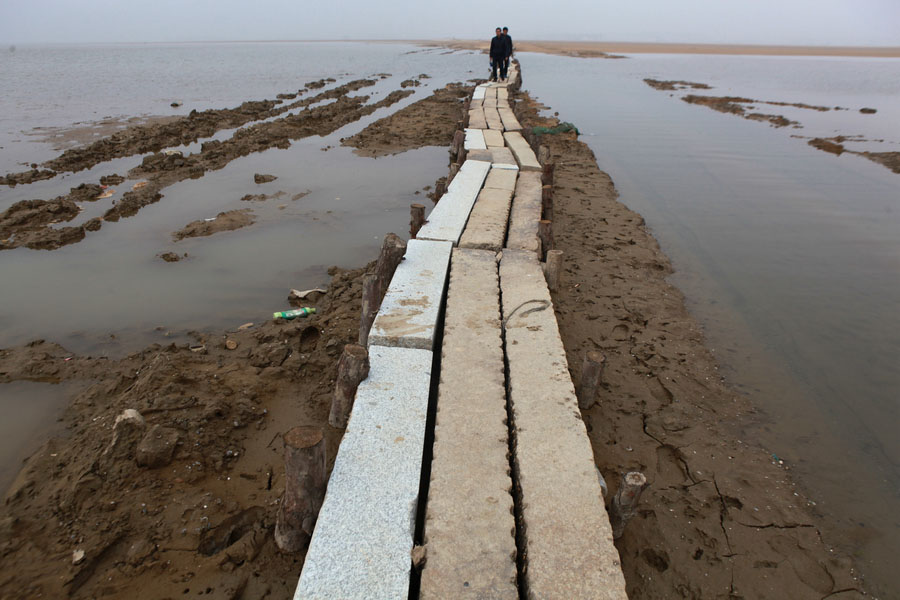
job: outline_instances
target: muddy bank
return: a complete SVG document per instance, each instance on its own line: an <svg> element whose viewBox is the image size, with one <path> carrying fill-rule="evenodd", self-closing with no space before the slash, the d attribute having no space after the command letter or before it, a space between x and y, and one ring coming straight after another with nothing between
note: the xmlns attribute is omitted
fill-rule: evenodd
<svg viewBox="0 0 900 600"><path fill-rule="evenodd" d="M765 121L778 128L787 126L800 127L799 122L790 120L783 116L748 111L752 106L745 107L744 104L753 104L761 102L751 99L731 96L721 97L702 96L690 94L680 98L685 102L705 106L719 112L734 114L749 120Z"/></svg>
<svg viewBox="0 0 900 600"><path fill-rule="evenodd" d="M62 418L67 434L50 441L33 455L9 490L0 511L0 598L105 598L152 599L169 597L250 598L291 598L304 555L282 555L273 544L272 529L283 485L282 433L297 425L320 426L325 432L331 467L342 432L327 425L337 358L344 344L356 341L363 269L348 271L335 270L327 293L308 296L304 301L319 311L308 319L262 323L216 334L193 334L193 344L154 345L118 361L73 355L54 343L38 341L19 348L0 350L0 381L88 382ZM120 425L115 435L115 420L130 408L141 415Z"/></svg>
<svg viewBox="0 0 900 600"><path fill-rule="evenodd" d="M395 90L378 102L367 105L368 96L347 97L346 93L374 84L374 80L358 80L325 92L319 96L331 98L337 93L337 99L328 104L303 109L295 114L248 126L239 130L229 139L222 141L214 140L203 143L200 152L186 156L177 151L160 152L144 157L140 165L130 170L129 177L146 179L146 184L125 193L121 200L104 213L102 221L111 222L135 215L143 207L158 201L163 197L161 189L185 179L202 177L205 172L222 168L234 159L271 148L288 148L292 140L315 135L326 135L379 109L393 104L415 92L408 90ZM0 223L6 223L0 250L23 246L35 249L54 249L83 240L87 232L99 229L101 219L94 219L82 225L57 229L40 220L31 221L8 213L13 207L0 216ZM59 198L48 202L52 204L64 203L72 199Z"/></svg>
<svg viewBox="0 0 900 600"><path fill-rule="evenodd" d="M87 169L111 159L159 151L165 148L193 143L202 138L211 136L220 130L240 127L252 121L269 118L298 107L304 107L323 100L336 98L365 86L374 84L373 80L357 80L321 94L289 104L284 105L282 100L248 101L233 109L212 109L204 111L193 111L186 117L156 121L149 124L134 125L82 147L67 150L57 157L42 164L39 170L36 164L31 171L12 173L0 178L0 185L15 185L50 178L61 172L73 172ZM317 87L324 87L325 80L312 83L298 93L305 93L313 84L322 83Z"/></svg>
<svg viewBox="0 0 900 600"><path fill-rule="evenodd" d="M811 146L820 150L834 154L839 156L844 153L855 154L882 165L895 173L900 174L900 152L884 152L856 151L848 149L844 146L844 142L849 141L867 141L858 136L851 137L845 136L837 136L832 138L813 138L806 143Z"/></svg>
<svg viewBox="0 0 900 600"><path fill-rule="evenodd" d="M213 219L200 219L187 224L186 226L172 234L173 240L178 241L190 237L198 237L209 236L219 232L236 230L250 225L256 221L250 209L243 209L221 212Z"/></svg>
<svg viewBox="0 0 900 600"><path fill-rule="evenodd" d="M565 269L554 302L573 380L579 381L582 358L587 351L599 351L607 358L599 403L583 413L598 465L614 492L624 471L641 470L650 480L638 514L617 543L631 598L789 598L858 597L861 586L849 559L827 545L827 528L791 480L789 467L749 441L754 409L723 382L698 326L686 309L681 293L665 281L672 268L639 216L618 202L613 181L598 169L593 152L572 133L542 136L540 143L547 146L555 163L553 223L554 245L565 253ZM556 125L556 120L538 119L534 104L523 96L518 117L525 127Z"/></svg>
<svg viewBox="0 0 900 600"><path fill-rule="evenodd" d="M661 90L701 89L713 89L708 84L676 80L666 81L649 78L646 78L642 80L654 89Z"/></svg>
<svg viewBox="0 0 900 600"><path fill-rule="evenodd" d="M460 83L454 83L437 90L431 95L371 124L357 134L341 140L342 145L354 147L356 154L369 157L383 156L405 151L428 145L443 146L451 139L463 114L463 100L470 95L474 86L467 86Z"/></svg>

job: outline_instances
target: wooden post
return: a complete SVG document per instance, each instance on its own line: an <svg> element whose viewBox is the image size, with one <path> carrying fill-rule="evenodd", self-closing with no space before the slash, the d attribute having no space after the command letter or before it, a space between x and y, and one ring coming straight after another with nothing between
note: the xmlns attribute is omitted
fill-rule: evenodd
<svg viewBox="0 0 900 600"><path fill-rule="evenodd" d="M282 552L291 553L307 549L324 496L327 482L326 457L326 446L322 430L314 427L294 427L283 436L285 453L285 490L278 510L274 536L275 543Z"/></svg>
<svg viewBox="0 0 900 600"><path fill-rule="evenodd" d="M586 353L583 361L580 384L578 391L578 400L579 408L583 410L589 409L595 402L597 392L601 379L606 359L601 353L594 351L590 351Z"/></svg>
<svg viewBox="0 0 900 600"><path fill-rule="evenodd" d="M543 219L553 221L553 187L550 185L542 185L542 215Z"/></svg>
<svg viewBox="0 0 900 600"><path fill-rule="evenodd" d="M545 270L545 276L550 292L556 292L559 287L560 277L562 268L563 250L552 249L547 251L546 255Z"/></svg>
<svg viewBox="0 0 900 600"><path fill-rule="evenodd" d="M549 148L544 145L541 145L538 147L537 158L540 164L543 165L547 163L550 157L550 152Z"/></svg>
<svg viewBox="0 0 900 600"><path fill-rule="evenodd" d="M338 363L338 372L333 396L331 409L328 420L331 426L340 429L346 427L359 383L368 377L369 370L369 357L366 348L360 345L346 344Z"/></svg>
<svg viewBox="0 0 900 600"><path fill-rule="evenodd" d="M552 222L548 220L541 220L539 223L539 227L538 234L541 241L542 250L541 251L541 255L542 261L548 250L549 251L553 247L552 228Z"/></svg>
<svg viewBox="0 0 900 600"><path fill-rule="evenodd" d="M449 169L449 173L447 183L448 187L458 172L460 165L456 163L452 163Z"/></svg>
<svg viewBox="0 0 900 600"><path fill-rule="evenodd" d="M551 162L547 162L546 164L543 164L542 173L542 185L552 185L555 171L555 163Z"/></svg>
<svg viewBox="0 0 900 600"><path fill-rule="evenodd" d="M379 307L380 303L377 285L377 280L375 274L367 274L363 276L362 293L362 304L360 325L358 342L360 346L367 347L368 335Z"/></svg>
<svg viewBox="0 0 900 600"><path fill-rule="evenodd" d="M464 149L465 137L465 133L461 130L455 130L450 151L451 158L458 162L458 158Z"/></svg>
<svg viewBox="0 0 900 600"><path fill-rule="evenodd" d="M614 539L620 538L623 533L625 525L633 516L636 511L642 491L648 486L646 478L641 472L629 472L624 476L623 481L613 499L609 513Z"/></svg>
<svg viewBox="0 0 900 600"><path fill-rule="evenodd" d="M410 207L410 239L414 239L419 230L425 222L425 206L414 202Z"/></svg>
<svg viewBox="0 0 900 600"><path fill-rule="evenodd" d="M379 257L376 264L375 275L377 280L378 290L376 312L380 306L381 301L387 290L389 284L397 267L402 260L406 250L406 242L394 233L390 233L385 236Z"/></svg>
<svg viewBox="0 0 900 600"><path fill-rule="evenodd" d="M446 186L447 184L446 179L442 178L436 182L433 196L433 200L436 204L446 192Z"/></svg>

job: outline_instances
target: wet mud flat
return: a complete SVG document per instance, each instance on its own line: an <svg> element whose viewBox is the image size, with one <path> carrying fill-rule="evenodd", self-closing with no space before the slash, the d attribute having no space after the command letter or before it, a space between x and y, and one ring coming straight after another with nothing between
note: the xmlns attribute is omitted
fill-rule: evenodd
<svg viewBox="0 0 900 600"><path fill-rule="evenodd" d="M791 107L821 112L850 110L849 108L837 106L833 107L778 101L767 101L749 98L732 96L716 96L687 94L680 97L686 103L707 107L718 112L731 114L750 120L764 122L775 128L790 127L802 130L802 124L798 121L789 119L782 115L758 112L753 111L758 105ZM900 173L900 152L893 151L879 152L850 150L842 144L847 141L858 142L874 141L865 139L860 136L837 136L833 138L812 138L808 143L811 147L837 155L845 153L858 155L883 166L896 173ZM643 81L651 87L659 91L702 90L712 90L709 84L678 80L668 81L648 78ZM862 114L876 114L878 109L870 107L862 107L857 110ZM880 142L885 140L874 140Z"/></svg>
<svg viewBox="0 0 900 600"><path fill-rule="evenodd" d="M62 419L69 435L52 439L33 455L7 493L0 517L2 530L0 592L3 597L65 597L151 598L201 595L217 598L291 598L304 556L278 553L271 534L284 482L280 435L295 425L323 426L332 460L342 433L326 426L337 359L344 344L356 341L363 269L332 269L327 293L308 300L319 312L307 320L249 325L216 333L195 333L190 343L153 345L119 360L76 355L49 340L0 351L0 384L13 381L81 381L90 386L74 398ZM584 413L597 463L613 489L622 472L641 469L650 481L639 512L617 544L631 597L857 598L863 589L848 558L829 551L827 526L814 517L787 470L762 449L740 441L739 430L754 408L724 384L680 293L664 280L672 268L638 215L619 204L612 180L598 169L593 154L573 133L542 136L554 164L554 236L567 264L554 301L573 379L577 382L583 352L597 349L608 359L599 403ZM416 146L425 115L442 115L425 143L448 144L460 117L458 90L421 101L345 141L376 157ZM148 169L134 172L139 177L211 164L212 153L185 168L174 155L156 154ZM527 127L556 123L537 117L537 105L519 95L518 119ZM360 108L349 103L341 108L351 115ZM172 167L154 170L154 160Z"/></svg>
<svg viewBox="0 0 900 600"><path fill-rule="evenodd" d="M223 332L191 332L189 342L154 344L120 359L76 354L48 339L0 350L0 386L14 382L73 385L74 393L57 424L63 429L32 454L5 494L0 516L2 567L0 571L0 598L64 597L157 598L200 594L211 598L292 597L304 555L282 555L271 536L284 484L281 433L300 424L324 428L329 458L333 461L342 432L327 425L338 357L344 345L358 340L362 277L370 266L360 269L331 268L329 286L291 299L291 304L317 307L317 314L305 319L245 324ZM328 104L328 110L281 123L237 136L236 150L215 154L215 162L201 150L197 158L157 151L128 175L142 184L134 192L154 187L154 174L158 193L192 167L223 164L235 156L322 131L330 131L375 110L362 99L341 97ZM375 157L432 144L453 131L463 112L462 98L470 93L465 84L453 84L410 105L389 124L404 140L383 139L387 121L377 121L348 144ZM88 202L105 191L101 184L87 184L67 197L30 205L30 211L47 206L61 207L21 223L23 227L51 228L69 214L78 215L76 202ZM187 224L174 238L204 237L251 224L251 208ZM190 257L172 251L159 257L174 263ZM263 186L277 177L257 172L253 182ZM126 178L109 176L102 185L122 185ZM376 106L391 105L399 96L388 94ZM5 212L7 217L23 212L21 208ZM243 137L258 142L244 146ZM423 115L431 115L423 130Z"/></svg>

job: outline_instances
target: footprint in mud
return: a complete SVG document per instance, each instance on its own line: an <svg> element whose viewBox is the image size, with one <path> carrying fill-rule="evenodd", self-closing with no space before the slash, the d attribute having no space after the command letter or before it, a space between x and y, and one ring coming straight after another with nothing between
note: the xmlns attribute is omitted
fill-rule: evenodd
<svg viewBox="0 0 900 600"><path fill-rule="evenodd" d="M610 336L613 339L619 341L626 341L629 337L629 327L623 324L617 324L613 329Z"/></svg>

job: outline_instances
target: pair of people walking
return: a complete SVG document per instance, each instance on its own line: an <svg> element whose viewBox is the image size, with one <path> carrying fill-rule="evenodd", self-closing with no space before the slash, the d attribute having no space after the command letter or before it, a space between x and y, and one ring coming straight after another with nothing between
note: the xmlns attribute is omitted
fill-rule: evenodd
<svg viewBox="0 0 900 600"><path fill-rule="evenodd" d="M507 81L508 68L510 59L513 52L513 47L512 40L508 33L508 28L503 26L502 30L498 27L495 31L496 35L491 41L490 47L491 81L498 81L498 69L499 71L499 81Z"/></svg>

